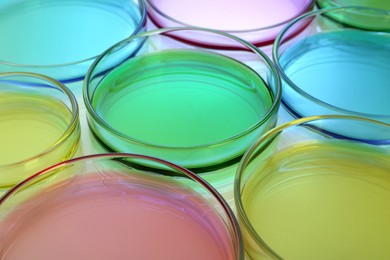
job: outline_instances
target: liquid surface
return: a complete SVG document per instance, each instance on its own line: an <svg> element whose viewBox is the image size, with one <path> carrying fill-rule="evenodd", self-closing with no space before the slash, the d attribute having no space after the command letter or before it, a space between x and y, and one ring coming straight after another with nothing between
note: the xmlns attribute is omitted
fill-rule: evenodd
<svg viewBox="0 0 390 260"><path fill-rule="evenodd" d="M99 0L84 1L11 1L22 3L10 4L8 0L0 4L0 33L3 39L0 48L0 56L2 61L22 64L37 65L49 65L76 62L94 57L98 55L115 43L131 35L140 21L140 13L135 4L124 4L119 1L117 5L104 3Z"/></svg>
<svg viewBox="0 0 390 260"><path fill-rule="evenodd" d="M285 259L388 259L390 255L390 250L387 246L390 242L390 224L387 217L390 213L390 155L383 150L366 147L365 145L354 145L336 142L320 142L303 144L290 147L274 154L259 166L256 172L261 173L251 177L243 191L242 200L248 217L256 231L267 244L277 253Z"/></svg>
<svg viewBox="0 0 390 260"><path fill-rule="evenodd" d="M228 231L222 220L208 202L185 186L154 177L136 176L130 180L118 173L101 172L88 176L80 177L69 184L62 183L43 191L37 196L18 206L0 225L0 259L40 259L44 260L59 259L191 259L207 259L214 260L235 259L233 247Z"/></svg>
<svg viewBox="0 0 390 260"><path fill-rule="evenodd" d="M275 25L295 17L306 9L308 5L311 1L307 0L300 0L296 1L288 0L272 0L274 1L259 0L229 1L227 5L226 0L199 0L195 1L189 0L148 0L166 15L185 24L195 26L221 30L243 30L258 29ZM162 24L163 28L167 24Z"/></svg>
<svg viewBox="0 0 390 260"><path fill-rule="evenodd" d="M114 70L104 78L98 87L92 99L92 105L103 120L113 128L131 138L150 144L171 147L188 147L206 145L222 141L243 132L257 123L265 114L272 105L272 98L263 80L250 68L232 59L215 54L196 51L163 51L134 58Z"/></svg>
<svg viewBox="0 0 390 260"><path fill-rule="evenodd" d="M66 105L59 101L49 99L45 97L29 94L13 92L0 92L0 165L5 165L14 163L29 159L46 151L57 143L65 133L70 123L72 116L71 112ZM64 158L57 158L60 160Z"/></svg>
<svg viewBox="0 0 390 260"><path fill-rule="evenodd" d="M390 93L388 72L390 71L390 36L381 34L350 30L344 30L336 32L321 33L302 40L287 50L280 58L280 63L289 79L306 93L330 105L356 112L370 114L377 116L390 115L390 103L388 99ZM302 116L321 114L335 114L330 107L319 107L309 101L293 90L289 85L285 84L283 99L290 109Z"/></svg>
<svg viewBox="0 0 390 260"><path fill-rule="evenodd" d="M361 6L378 8L390 10L390 1L384 0L321 0L317 2L319 3L319 5L324 8L328 7L341 6Z"/></svg>

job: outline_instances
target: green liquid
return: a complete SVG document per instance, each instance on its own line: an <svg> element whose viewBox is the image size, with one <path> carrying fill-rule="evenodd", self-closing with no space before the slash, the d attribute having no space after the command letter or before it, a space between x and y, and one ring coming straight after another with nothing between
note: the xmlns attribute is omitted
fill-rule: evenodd
<svg viewBox="0 0 390 260"><path fill-rule="evenodd" d="M315 142L290 147L268 157L266 161L262 162L256 170L257 174L252 176L243 190L242 201L248 217L256 231L261 237L277 254L286 259L390 259L390 223L387 219L390 215L390 154L378 148L371 148L365 145L349 144L341 142Z"/></svg>
<svg viewBox="0 0 390 260"><path fill-rule="evenodd" d="M375 12L362 9L353 9L349 8L331 11L324 14L334 20L347 25L360 28L377 31L388 31L390 28L390 16L386 11L390 10L390 0L317 0L318 6L322 9L328 9L336 7L347 7L354 6L381 9Z"/></svg>
<svg viewBox="0 0 390 260"><path fill-rule="evenodd" d="M256 72L245 65L227 57L212 53L188 50L166 50L155 53L136 57L117 68L104 77L95 91L92 101L92 105L103 120L114 129L134 141L133 143L122 139L113 139L107 136L101 138L104 143L116 151L129 152L140 152L136 149L137 145L147 144L150 148L145 148L141 152L191 167L210 165L236 157L242 154L253 140L238 141L227 150L222 146L215 145L239 134L252 127L261 120L273 104L273 98L265 83ZM167 149L178 149L169 155ZM162 147L167 148L158 150Z"/></svg>
<svg viewBox="0 0 390 260"><path fill-rule="evenodd" d="M390 1L386 0L339 0L335 1L327 0L319 0L318 3L321 8L335 7L338 6L362 6L366 7L379 8L383 9L390 10Z"/></svg>

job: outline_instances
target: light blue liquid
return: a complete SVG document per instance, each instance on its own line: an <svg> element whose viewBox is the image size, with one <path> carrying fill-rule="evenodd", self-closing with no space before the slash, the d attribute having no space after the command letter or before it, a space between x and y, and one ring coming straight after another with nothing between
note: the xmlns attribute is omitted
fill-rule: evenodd
<svg viewBox="0 0 390 260"><path fill-rule="evenodd" d="M81 63L98 55L119 41L132 35L142 20L142 15L137 4L130 0L109 1L95 0L39 0L18 1L0 1L0 33L1 37L0 52L0 61L25 65L36 65L40 66L55 65L70 63ZM77 74L74 70L82 70L79 76L85 73L91 63L90 60L87 65L82 64L77 67L68 68L63 74ZM48 74L52 71L39 71L37 67L35 72ZM14 70L12 69L4 68L2 63L0 70ZM25 70L22 66L19 70Z"/></svg>
<svg viewBox="0 0 390 260"><path fill-rule="evenodd" d="M288 110L298 117L303 117L311 115L330 114L354 114L373 118L390 123L390 35L369 32L350 30L345 30L336 32L322 33L312 36L300 41L288 49L281 55L280 64L291 81L302 90L316 99L328 104L324 105L299 93L288 84L284 84L283 102L287 106Z"/></svg>

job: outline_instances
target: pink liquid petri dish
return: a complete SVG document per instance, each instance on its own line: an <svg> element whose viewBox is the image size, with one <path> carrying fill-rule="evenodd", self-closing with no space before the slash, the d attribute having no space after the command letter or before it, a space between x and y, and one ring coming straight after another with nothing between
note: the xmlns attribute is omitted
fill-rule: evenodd
<svg viewBox="0 0 390 260"><path fill-rule="evenodd" d="M142 156L126 154L105 154L77 158L49 168L22 182L0 199L0 259L131 259L243 259L240 231L233 214L227 204L215 190L201 179L187 170L160 160ZM150 171L151 164L156 168Z"/></svg>
<svg viewBox="0 0 390 260"><path fill-rule="evenodd" d="M150 19L155 26L162 28L166 27L189 26L199 27L223 31L241 38L259 47L272 44L277 35L280 31L288 22L301 15L313 9L315 1L311 0L233 0L229 1L223 0L215 0L211 1L205 0L146 0L147 4L147 11ZM199 35L187 35L189 36L181 39L193 44L208 45L221 48L235 48L238 46L233 46L225 42L198 36Z"/></svg>

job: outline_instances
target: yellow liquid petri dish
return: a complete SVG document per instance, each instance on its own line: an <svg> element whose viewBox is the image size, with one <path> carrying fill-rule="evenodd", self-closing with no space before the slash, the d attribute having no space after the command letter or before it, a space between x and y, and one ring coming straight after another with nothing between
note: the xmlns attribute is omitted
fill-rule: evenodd
<svg viewBox="0 0 390 260"><path fill-rule="evenodd" d="M311 121L277 130L258 144L256 152L250 152L246 158L240 173L240 193L239 203L241 222L246 230L244 237L247 253L255 259L262 253L272 258L295 259L390 259L390 251L387 245L390 243L390 224L386 217L390 215L390 125L380 123L369 125L370 121L355 121L363 128L365 139L359 139L338 136L324 135L323 129L313 127L332 125L338 120L333 119L311 120L317 125L310 125ZM374 139L367 139L367 133L373 134L377 134ZM349 122L350 126L353 119L349 118ZM358 136L356 130L353 135ZM381 135L381 140L376 138ZM339 122L341 129L343 124Z"/></svg>
<svg viewBox="0 0 390 260"><path fill-rule="evenodd" d="M28 73L2 73L0 78L0 189L8 188L36 172L61 161L68 159L74 154L78 146L80 133L79 129L78 108L75 98L65 86L51 79L41 75Z"/></svg>

